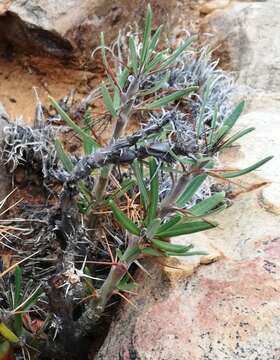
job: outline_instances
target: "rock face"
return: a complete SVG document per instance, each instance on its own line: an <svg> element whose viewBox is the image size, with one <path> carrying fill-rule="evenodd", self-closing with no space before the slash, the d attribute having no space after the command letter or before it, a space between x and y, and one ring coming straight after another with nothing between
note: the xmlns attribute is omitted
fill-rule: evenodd
<svg viewBox="0 0 280 360"><path fill-rule="evenodd" d="M99 35L100 31L104 31L109 42L114 41L120 30L123 30L130 24L142 22L147 3L140 0L132 1L124 0L118 1L96 0L17 0L6 0L0 4L0 40L20 49L32 51L43 51L56 56L63 57L71 56L76 53L84 52L86 50L90 53L99 43ZM156 23L172 23L178 14L178 8L175 0L170 1L164 0L161 1L153 0L150 2L154 9Z"/></svg>
<svg viewBox="0 0 280 360"><path fill-rule="evenodd" d="M280 5L278 0L236 2L224 9L215 11L205 17L203 31L213 33L227 55L227 68L236 71L241 97L247 97L246 114L241 117L238 124L239 128L255 126L257 130L240 141L240 147L225 152L222 159L227 165L241 168L252 164L268 155L274 155L274 159L253 174L248 175L241 180L244 187L234 189L234 205L216 217L220 227L204 233L175 240L185 242L194 241L199 249L211 246L216 252L212 259L215 263L202 266L203 258L195 266L187 260L177 262L175 267L181 267L181 270L155 265L147 267L153 279L142 273L138 275L139 295L132 299L137 308L125 304L112 325L109 334L96 359L151 360L223 360L256 359L271 360L280 358L279 340L280 336L280 231L279 221L280 153L280 127L279 66L280 45L273 34L279 32Z"/></svg>

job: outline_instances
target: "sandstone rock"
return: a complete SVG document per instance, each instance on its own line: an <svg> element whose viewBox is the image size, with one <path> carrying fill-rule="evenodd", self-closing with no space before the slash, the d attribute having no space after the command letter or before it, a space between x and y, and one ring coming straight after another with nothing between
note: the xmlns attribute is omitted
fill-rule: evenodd
<svg viewBox="0 0 280 360"><path fill-rule="evenodd" d="M251 91L250 97L257 91L258 92L269 94L273 92L279 95L280 65L280 50L279 43L276 37L271 36L271 33L278 33L280 30L280 24L278 20L280 15L280 2L277 0L269 0L261 2L236 2L226 9L214 12L206 17L202 25L202 32L213 34L212 41L212 48L219 46L219 54L223 53L222 57L229 64L224 64L230 69L237 72L239 82L244 88L244 93Z"/></svg>
<svg viewBox="0 0 280 360"><path fill-rule="evenodd" d="M184 285L172 289L168 292L157 273L155 280L159 281L159 286L151 282L142 289L140 294L135 301L138 310L125 308L113 324L114 331L111 331L96 359L101 360L109 359L174 360L199 360L203 359L216 360L238 360L242 359L251 360L260 359L265 360L278 359L280 355L278 343L280 320L280 311L279 298L280 282L278 268L280 264L279 259L280 241L278 237L263 244L259 250L263 255L237 261L224 260L198 270L195 276L185 281Z"/></svg>
<svg viewBox="0 0 280 360"><path fill-rule="evenodd" d="M100 31L104 31L109 42L113 41L117 37L119 30L125 29L129 24L133 24L134 22L143 23L144 16L146 7L141 0L131 1L125 0L117 1L95 0L85 0L81 1L77 0L32 0L28 1L24 0L7 0L0 4L0 40L10 44L25 51L44 51L56 56L65 57L85 51L89 53L99 44L100 38ZM150 2L154 9L155 17L155 21L157 24L165 22L170 23L176 18L176 0L169 1L165 0L161 1L153 0Z"/></svg>
<svg viewBox="0 0 280 360"><path fill-rule="evenodd" d="M134 299L137 309L125 305L112 325L107 338L96 359L179 360L230 360L249 359L276 360L280 358L280 350L278 345L280 333L280 278L279 274L280 258L280 239L279 235L280 135L279 120L280 106L278 65L280 52L280 44L273 35L279 28L280 3L275 0L262 2L237 2L228 8L214 12L205 17L203 30L210 33L214 28L218 43L222 43L221 51L226 52L227 67L236 71L242 97L246 93L248 99L246 112L239 120L238 127L242 128L254 126L257 130L238 142L239 146L225 152L220 160L233 168L244 168L269 155L274 155L274 159L253 174L248 175L237 181L239 185L233 188L234 204L224 212L214 216L221 226L212 230L175 240L187 243L193 242L202 250L207 246L213 246L222 257L217 262L201 267L202 261L190 263L190 259L173 260L181 270L164 268L162 272L155 264L149 271L153 275L153 279L149 279L142 273L138 275L139 295Z"/></svg>
<svg viewBox="0 0 280 360"><path fill-rule="evenodd" d="M280 215L280 184L278 183L274 183L267 187L262 191L262 201L266 209L276 215Z"/></svg>
<svg viewBox="0 0 280 360"><path fill-rule="evenodd" d="M223 9L224 8L230 4L230 0L214 0L212 1L208 1L203 4L200 8L200 13L204 15L207 15L212 12L219 9Z"/></svg>

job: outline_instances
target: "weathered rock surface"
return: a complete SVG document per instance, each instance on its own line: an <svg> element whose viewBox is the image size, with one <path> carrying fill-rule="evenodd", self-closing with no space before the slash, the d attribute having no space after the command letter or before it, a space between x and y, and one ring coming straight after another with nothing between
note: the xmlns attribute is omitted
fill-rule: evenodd
<svg viewBox="0 0 280 360"><path fill-rule="evenodd" d="M100 31L104 31L108 41L114 41L119 31L125 29L128 25L136 22L142 24L146 6L141 0L132 1L124 0L118 1L96 0L28 0L6 0L0 4L0 40L4 41L17 48L27 51L35 50L44 51L53 55L63 57L71 56L76 52L79 54L85 51L89 54L99 43L100 35ZM161 1L153 0L150 2L154 9L156 23L167 23L171 25L174 20L178 18L178 13L179 9L175 0L168 1L166 0Z"/></svg>
<svg viewBox="0 0 280 360"><path fill-rule="evenodd" d="M280 127L279 66L280 44L274 35L279 30L280 3L276 0L269 1L237 2L227 8L213 12L205 18L204 32L213 32L222 46L221 51L227 52L226 67L236 72L241 95L247 97L247 110L238 123L239 128L255 126L257 130L240 141L240 146L224 153L222 161L228 165L240 168L245 167L269 155L274 155L274 159L253 174L248 175L242 179L242 186L234 189L234 205L215 217L220 224L219 228L189 237L175 239L182 242L194 241L198 249L211 247L215 255L212 259L215 263L202 266L203 259L181 260L174 265L182 270L154 265L149 268L152 279L143 274L138 274L139 294L134 300L137 308L125 305L113 323L109 334L96 359L181 360L232 360L247 359L278 360L280 356L279 340L280 336L280 227L279 223L280 153Z"/></svg>

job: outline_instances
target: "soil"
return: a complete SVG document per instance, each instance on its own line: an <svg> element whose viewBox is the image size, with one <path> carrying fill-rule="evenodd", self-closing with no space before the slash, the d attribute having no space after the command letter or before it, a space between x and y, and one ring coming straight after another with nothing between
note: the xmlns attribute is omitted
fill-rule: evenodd
<svg viewBox="0 0 280 360"><path fill-rule="evenodd" d="M47 104L47 98L48 94L59 100L74 90L77 100L81 99L93 89L99 82L103 75L104 70L98 59L92 58L88 55L92 49L85 48L79 59L72 58L57 58L48 54L33 55L32 52L27 55L23 49L15 47L5 42L1 44L0 53L0 100L13 120L17 116L22 116L26 123L32 124L36 99L34 93L34 86L43 104ZM174 42L185 31L198 32L199 26L199 17L198 2L195 0L179 0L177 3L181 15L176 21L176 25L174 29L168 29L170 39ZM88 37L87 33L84 37Z"/></svg>

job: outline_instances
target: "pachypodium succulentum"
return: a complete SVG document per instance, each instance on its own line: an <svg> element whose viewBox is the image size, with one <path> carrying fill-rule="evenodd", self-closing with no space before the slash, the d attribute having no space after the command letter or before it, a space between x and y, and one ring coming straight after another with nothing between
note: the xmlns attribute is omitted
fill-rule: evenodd
<svg viewBox="0 0 280 360"><path fill-rule="evenodd" d="M211 52L208 48L195 49L196 36L187 37L176 49L163 47L161 40L162 27L152 28L152 10L148 5L144 32L141 40L138 33L121 34L111 48L105 45L104 35L101 33L101 44L99 48L107 77L78 108L82 124L77 125L59 103L49 96L51 104L58 114L80 139L83 147L83 153L74 155L66 151L50 125L41 124L35 129L25 129L16 124L7 128L3 156L14 171L17 165L28 160L23 156L35 157L36 163L40 165L45 179L56 178L62 185L59 203L60 219L54 225L50 239L57 235L63 244L62 269L54 269L56 276L63 274L65 298L75 301L89 291L94 294L74 323L76 338L92 331L113 294L132 288L127 275L132 264L138 265L142 258L204 255L203 249L194 249L189 236L184 246L172 242L170 238L194 233L214 228L217 224L207 216L227 208L226 192L216 190L215 179L226 180L246 174L265 164L271 157L266 158L242 170L235 170L219 167L218 154L255 129L249 128L233 133L233 128L244 108L244 101L233 107L230 99L234 86L231 77L217 68L217 61L211 61ZM89 259L98 259L96 241L100 232L107 242L110 270L101 280L91 273L85 265ZM93 124L105 122L109 118L113 124L111 137L106 146L101 146ZM101 98L105 107L96 119L91 113L87 105ZM82 268L78 270L75 262L78 256L87 254ZM131 132L137 120L139 129ZM46 158L46 149L50 149L51 157ZM86 250L81 250L80 243L86 244ZM45 134L41 143L40 134ZM62 316L56 312L56 319ZM27 141L21 142L21 136Z"/></svg>

